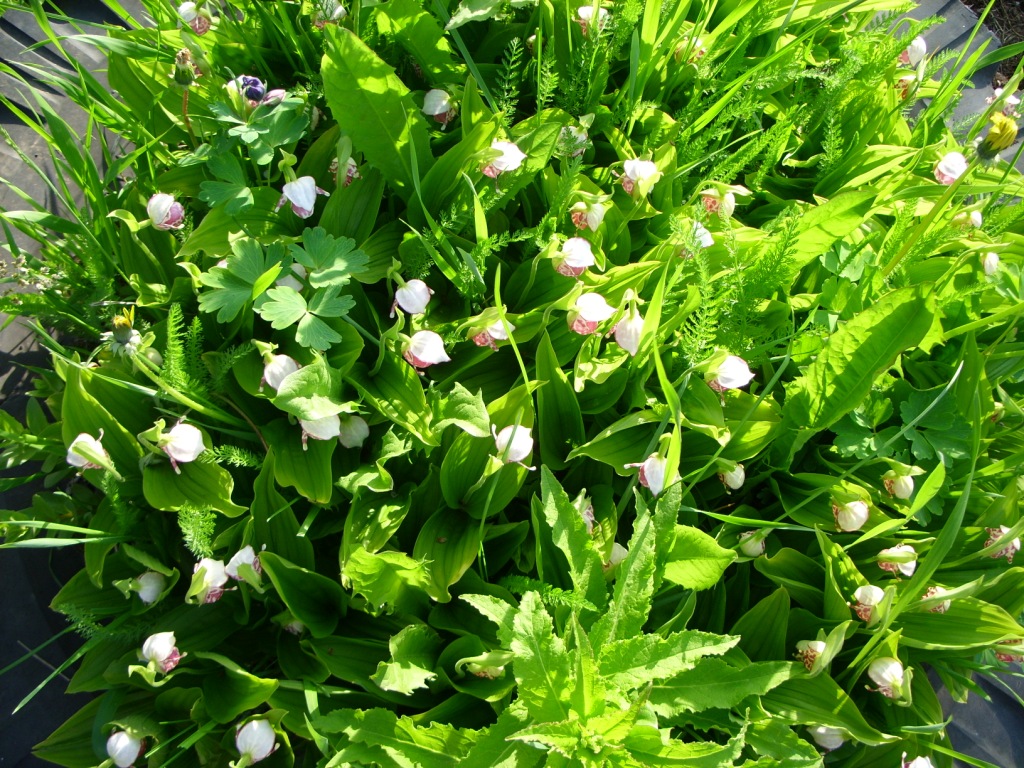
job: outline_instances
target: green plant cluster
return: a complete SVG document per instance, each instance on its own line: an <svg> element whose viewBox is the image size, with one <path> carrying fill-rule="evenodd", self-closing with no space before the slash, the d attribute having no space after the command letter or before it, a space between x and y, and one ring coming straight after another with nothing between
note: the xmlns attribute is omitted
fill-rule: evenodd
<svg viewBox="0 0 1024 768"><path fill-rule="evenodd" d="M35 751L56 765L479 766L904 766L951 766L954 756L928 666L959 701L980 690L975 680L1023 659L1024 568L1012 564L1020 546L1024 403L1022 178L1005 158L1019 118L1006 97L954 130L945 124L969 76L1013 51L928 55L916 37L932 23L900 21L900 3L658 0L574 4L549 0L393 0L344 6L332 1L147 3L145 20L106 0L125 27L90 30L38 3L28 10L72 68L32 73L82 108L87 130L77 134L38 91L31 111L6 104L50 141L56 212L22 194L29 209L0 214L26 292L0 295L0 311L31 319L53 362L38 374L24 423L0 413L0 465L42 485L29 509L0 512L1 547L80 547L85 564L52 603L83 637L68 690L97 696ZM70 55L59 24L108 55L107 85ZM38 243L32 254L18 249L15 231Z"/></svg>

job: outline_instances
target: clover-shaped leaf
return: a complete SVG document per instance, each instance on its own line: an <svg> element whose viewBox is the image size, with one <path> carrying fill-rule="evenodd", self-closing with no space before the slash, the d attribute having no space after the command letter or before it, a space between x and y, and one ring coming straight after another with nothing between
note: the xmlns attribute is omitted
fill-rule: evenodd
<svg viewBox="0 0 1024 768"><path fill-rule="evenodd" d="M200 308L206 312L217 312L217 322L226 323L233 321L247 304L261 295L274 282L281 270L280 260L283 255L279 246L271 246L266 255L257 241L243 238L232 245L232 254L228 257L226 266L215 266L209 272L199 275L199 282L213 290L203 292L199 297Z"/></svg>
<svg viewBox="0 0 1024 768"><path fill-rule="evenodd" d="M349 296L338 296L339 288L335 286L318 290L307 303L306 299L291 287L284 286L275 288L267 292L268 300L256 310L276 329L281 330L297 323L296 339L301 345L320 351L328 350L332 344L341 341L343 337L320 318L342 316L354 306L354 300Z"/></svg>
<svg viewBox="0 0 1024 768"><path fill-rule="evenodd" d="M304 230L302 246L292 245L290 249L294 258L308 270L310 284L314 287L334 286L339 288L348 283L354 273L363 269L368 262L367 254L356 248L356 242L350 238L336 238L330 235L321 227Z"/></svg>

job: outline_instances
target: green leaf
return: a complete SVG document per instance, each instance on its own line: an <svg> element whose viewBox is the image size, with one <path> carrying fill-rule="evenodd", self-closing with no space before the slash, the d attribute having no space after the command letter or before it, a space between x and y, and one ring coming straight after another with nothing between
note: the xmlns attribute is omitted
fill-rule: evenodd
<svg viewBox="0 0 1024 768"><path fill-rule="evenodd" d="M430 580L427 590L431 598L441 603L446 603L452 599L448 589L458 582L476 559L480 549L481 535L479 524L459 510L441 509L434 513L423 526L417 536L412 555L415 559L428 562Z"/></svg>
<svg viewBox="0 0 1024 768"><path fill-rule="evenodd" d="M231 499L235 481L228 471L216 464L195 462L179 463L177 473L167 461L156 461L146 465L143 471L143 490L147 503L158 510L177 511L184 505L216 510L230 517L236 517L246 512L246 507L235 504Z"/></svg>
<svg viewBox="0 0 1024 768"><path fill-rule="evenodd" d="M626 559L618 565L613 598L608 610L594 625L591 631L592 642L597 647L625 638L639 635L649 615L654 591L655 551L656 532L650 513L645 509L635 519L633 535L630 540Z"/></svg>
<svg viewBox="0 0 1024 768"><path fill-rule="evenodd" d="M265 254L259 242L247 238L238 240L231 246L232 252L228 257L226 267L216 266L207 272L199 275L200 283L214 290L202 292L199 297L200 308L206 312L216 312L218 322L225 323L233 321L244 308L261 294L280 272L280 260L272 256L276 248Z"/></svg>
<svg viewBox="0 0 1024 768"><path fill-rule="evenodd" d="M344 606L345 596L340 584L314 571L302 568L270 552L260 553L261 563L282 600L294 616L306 625L313 637L325 637L334 631Z"/></svg>
<svg viewBox="0 0 1024 768"><path fill-rule="evenodd" d="M933 613L926 611L901 613L895 625L901 629L901 644L931 651L981 649L1006 641L1024 641L1024 629L1002 608L971 597L953 599L946 613Z"/></svg>
<svg viewBox="0 0 1024 768"><path fill-rule="evenodd" d="M391 187L407 202L413 194L413 172L411 161L415 154L419 178L424 177L433 161L425 119L414 103L408 90L392 69L355 35L347 29L336 27L327 33L328 46L322 65L324 90L331 112L343 130L364 155L370 164L382 172Z"/></svg>
<svg viewBox="0 0 1024 768"><path fill-rule="evenodd" d="M624 742L625 747L641 766L685 766L685 768L730 768L742 753L744 739L742 733L733 738L724 746L713 742L694 742L686 743L672 738L666 743L661 731L649 726L641 725L632 729Z"/></svg>
<svg viewBox="0 0 1024 768"><path fill-rule="evenodd" d="M736 551L720 547L712 537L696 528L689 526L678 525L675 529L675 539L672 552L665 567L664 580L695 590L710 589L718 583L728 566L737 558Z"/></svg>
<svg viewBox="0 0 1024 768"><path fill-rule="evenodd" d="M264 320L270 322L272 327L279 330L292 326L307 315L307 303L301 294L293 288L288 286L280 286L267 291L268 301L264 302L257 310Z"/></svg>
<svg viewBox="0 0 1024 768"><path fill-rule="evenodd" d="M276 212L276 205L281 196L279 190L261 187L253 190L253 206L237 214L229 213L225 207L218 207L211 210L184 243L178 253L178 258L182 260L190 258L201 251L211 256L219 257L229 253L232 242L245 235L267 244L283 239L286 235L281 224L281 218Z"/></svg>
<svg viewBox="0 0 1024 768"><path fill-rule="evenodd" d="M412 366L393 353L385 353L378 372L372 376L366 366L357 363L351 370L349 382L355 387L368 405L378 411L382 416L404 428L426 445L438 445L430 423L430 413L420 380Z"/></svg>
<svg viewBox="0 0 1024 768"><path fill-rule="evenodd" d="M319 351L326 351L333 345L343 340L343 336L318 317L312 314L307 314L300 321L296 333L296 341L306 347Z"/></svg>
<svg viewBox="0 0 1024 768"><path fill-rule="evenodd" d="M510 649L515 655L513 669L518 685L518 695L534 719L542 721L560 721L568 716L570 671L569 660L563 640L556 635L551 617L546 611L538 594L531 591L523 595L520 607L514 618L512 640Z"/></svg>
<svg viewBox="0 0 1024 768"><path fill-rule="evenodd" d="M822 764L822 759L816 747L798 736L784 723L777 720L766 720L751 723L747 731L747 743L763 756L773 758L788 768L819 768Z"/></svg>
<svg viewBox="0 0 1024 768"><path fill-rule="evenodd" d="M484 438L490 436L490 419L480 389L475 395L457 381L451 391L443 400L441 408L441 417L434 426L435 431L439 433L450 425L456 425L465 432L475 437Z"/></svg>
<svg viewBox="0 0 1024 768"><path fill-rule="evenodd" d="M309 301L309 312L322 317L341 317L355 307L355 300L349 295L338 295L340 290L338 286L333 285L329 287L317 290Z"/></svg>
<svg viewBox="0 0 1024 768"><path fill-rule="evenodd" d="M363 764L358 757L367 753L360 748L364 745L383 752L391 765L401 768L452 768L469 750L475 739L475 732L451 727L442 723L433 723L428 727L417 726L409 717L399 717L386 709L358 710L342 709L316 719L314 725L318 730L329 733L343 733L355 747L347 747L335 757L339 765Z"/></svg>
<svg viewBox="0 0 1024 768"><path fill-rule="evenodd" d="M364 597L368 604L367 611L375 614L383 612L414 612L426 604L430 579L426 564L416 560L401 552L370 553L358 548L349 556L342 573L343 579L353 592Z"/></svg>
<svg viewBox="0 0 1024 768"><path fill-rule="evenodd" d="M799 268L828 251L834 242L845 237L861 225L866 218L877 195L874 190L843 191L823 204L812 207L800 214L798 233L793 249L793 266Z"/></svg>
<svg viewBox="0 0 1024 768"><path fill-rule="evenodd" d="M514 606L496 597L490 595L466 594L458 597L468 603L485 617L498 626L498 637L505 647L511 645L514 621L516 614L516 610Z"/></svg>
<svg viewBox="0 0 1024 768"><path fill-rule="evenodd" d="M737 706L747 697L764 694L792 677L798 665L791 662L758 662L739 667L733 666L721 659L709 658L701 661L692 669L654 687L649 698L652 708L661 716L670 718L685 712L699 712L713 708L731 708Z"/></svg>
<svg viewBox="0 0 1024 768"><path fill-rule="evenodd" d="M406 694L410 694L417 689L426 688L428 683L437 677L433 670L442 644L441 639L434 630L425 625L412 624L405 627L388 641L392 659L387 662L381 662L371 679L384 690Z"/></svg>
<svg viewBox="0 0 1024 768"><path fill-rule="evenodd" d="M287 376L281 384L273 401L274 405L284 411L301 419L310 421L323 418L346 411L347 405L336 398L336 393L340 393L342 386L342 378L340 372L329 366L321 357L316 361Z"/></svg>
<svg viewBox="0 0 1024 768"><path fill-rule="evenodd" d="M514 702L500 713L496 722L479 735L474 746L459 764L461 768L473 768L477 766L488 766L488 768L535 768L546 759L547 753L511 738L529 724L529 717L519 702Z"/></svg>
<svg viewBox="0 0 1024 768"><path fill-rule="evenodd" d="M299 526L291 506L277 490L275 484L275 455L273 449L269 449L254 486L254 496L250 511L252 516L256 542L267 546L269 551L302 568L314 568L314 555L312 543L306 536L299 536Z"/></svg>
<svg viewBox="0 0 1024 768"><path fill-rule="evenodd" d="M752 661L762 661L783 658L787 655L786 641L790 609L790 596L784 588L779 588L770 595L761 600L737 620L730 630L732 634L739 636L739 647Z"/></svg>
<svg viewBox="0 0 1024 768"><path fill-rule="evenodd" d="M214 653L192 652L197 658L215 662L220 667L204 674L202 683L204 704L207 713L218 723L231 723L245 711L257 708L269 699L278 686L278 680L260 678L250 673L228 658Z"/></svg>
<svg viewBox="0 0 1024 768"><path fill-rule="evenodd" d="M739 636L725 636L696 631L684 631L671 634L664 639L658 635L645 634L604 645L600 652L599 663L600 673L619 689L630 690L640 688L649 682L663 680L683 671L705 656L721 655L740 642Z"/></svg>
<svg viewBox="0 0 1024 768"><path fill-rule="evenodd" d="M565 465L565 459L570 450L585 442L585 431L576 395L567 377L559 365L549 337L545 330L538 345L536 361L536 378L547 383L537 392L539 443L544 464L554 470L562 469Z"/></svg>
<svg viewBox="0 0 1024 768"><path fill-rule="evenodd" d="M309 283L316 288L331 286L341 287L348 283L354 274L365 268L368 262L368 256L356 247L355 241L348 237L334 238L322 227L304 230L302 245L291 245L290 250L293 257L309 271ZM311 308L314 313L329 316L324 313Z"/></svg>
<svg viewBox="0 0 1024 768"><path fill-rule="evenodd" d="M212 208L223 205L227 213L236 214L252 206L254 201L252 190L245 184L235 184L230 182L212 181L202 181L198 197L205 202Z"/></svg>
<svg viewBox="0 0 1024 768"><path fill-rule="evenodd" d="M334 488L334 476L331 464L333 455L339 444L337 440L309 440L304 447L301 438L301 429L280 418L261 428L264 437L276 451L275 478L278 484L284 487L294 487L303 497L316 504L326 504L330 502Z"/></svg>
<svg viewBox="0 0 1024 768"><path fill-rule="evenodd" d="M462 81L465 77L464 66L457 60L435 15L426 11L418 0L393 0L377 10L374 16L381 35L398 42L418 64L429 82L440 84Z"/></svg>

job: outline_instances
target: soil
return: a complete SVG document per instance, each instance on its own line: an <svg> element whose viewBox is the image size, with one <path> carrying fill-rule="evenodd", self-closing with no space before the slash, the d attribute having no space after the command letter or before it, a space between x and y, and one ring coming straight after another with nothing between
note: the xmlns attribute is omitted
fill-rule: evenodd
<svg viewBox="0 0 1024 768"><path fill-rule="evenodd" d="M1024 0L996 0L984 23L1001 41L1003 46L1024 42ZM1023 57L1019 55L1001 62L997 75L993 79L993 87L1002 87L1013 73ZM962 0L964 4L980 16L988 4L986 0ZM1024 81L1020 87L1024 90Z"/></svg>

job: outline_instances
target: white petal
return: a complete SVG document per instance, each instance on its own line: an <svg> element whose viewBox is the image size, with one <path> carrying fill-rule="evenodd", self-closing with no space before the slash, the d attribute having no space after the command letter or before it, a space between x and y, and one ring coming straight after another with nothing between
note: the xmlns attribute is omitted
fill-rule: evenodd
<svg viewBox="0 0 1024 768"><path fill-rule="evenodd" d="M624 172L626 176L635 182L640 182L649 179L660 177L661 173L659 172L655 163L648 160L631 159L624 162Z"/></svg>
<svg viewBox="0 0 1024 768"><path fill-rule="evenodd" d="M858 500L842 505L836 514L837 524L842 531L849 532L860 530L867 521L869 516L869 506L864 502Z"/></svg>
<svg viewBox="0 0 1024 768"><path fill-rule="evenodd" d="M175 198L172 195L164 193L157 193L152 196L148 202L147 207L147 214L154 224L159 225L164 223L169 217L171 209L175 202Z"/></svg>
<svg viewBox="0 0 1024 768"><path fill-rule="evenodd" d="M292 182L286 183L283 187L282 191L284 195L292 205L297 215L302 216L308 216L314 208L317 191L315 180L312 176L304 176Z"/></svg>
<svg viewBox="0 0 1024 768"><path fill-rule="evenodd" d="M584 293L576 300L575 305L577 310L584 319L589 322L602 322L609 319L614 315L616 310L608 304L604 297L596 293Z"/></svg>
<svg viewBox="0 0 1024 768"><path fill-rule="evenodd" d="M256 719L248 722L239 729L236 734L236 747L241 755L248 755L252 762L258 762L268 757L274 751L276 744L276 735L270 722L264 719Z"/></svg>
<svg viewBox="0 0 1024 768"><path fill-rule="evenodd" d="M879 587L872 585L860 586L854 593L854 597L857 602L866 606L874 606L879 605L884 598L884 591Z"/></svg>
<svg viewBox="0 0 1024 768"><path fill-rule="evenodd" d="M437 89L432 89L425 94L423 106L422 110L424 114L431 116L442 115L447 114L451 109L451 103L449 94L443 90Z"/></svg>
<svg viewBox="0 0 1024 768"><path fill-rule="evenodd" d="M265 364L263 378L267 385L276 391L280 388L286 377L299 370L301 366L291 357L287 355L272 355L270 363Z"/></svg>
<svg viewBox="0 0 1024 768"><path fill-rule="evenodd" d="M509 425L496 434L495 440L498 456L508 462L515 463L524 461L533 449L534 442L529 428L521 426Z"/></svg>
<svg viewBox="0 0 1024 768"><path fill-rule="evenodd" d="M142 749L142 742L123 731L115 731L109 737L106 743L106 749L108 756L118 768L128 768L134 764Z"/></svg>
<svg viewBox="0 0 1024 768"><path fill-rule="evenodd" d="M616 325L613 332L616 342L632 356L637 354L642 336L644 320L637 310L633 309L631 313Z"/></svg>
<svg viewBox="0 0 1024 768"><path fill-rule="evenodd" d="M72 442L68 449L66 457L67 463L72 466L79 467L84 467L91 466L93 463L80 453L80 449L103 456L107 455L100 441L86 433L80 433Z"/></svg>
<svg viewBox="0 0 1024 768"><path fill-rule="evenodd" d="M167 433L169 440L164 448L167 454L178 463L185 463L193 461L205 450L202 433L192 425L182 423L176 425Z"/></svg>
<svg viewBox="0 0 1024 768"><path fill-rule="evenodd" d="M587 268L592 266L596 263L591 244L586 239L577 237L567 239L560 249L563 258L563 262L569 266L576 268Z"/></svg>
<svg viewBox="0 0 1024 768"><path fill-rule="evenodd" d="M716 382L724 389L738 389L748 384L755 377L745 360L739 357L731 355L718 367L716 374Z"/></svg>
<svg viewBox="0 0 1024 768"><path fill-rule="evenodd" d="M255 551L251 545L246 545L233 556L225 566L225 572L230 578L239 579L238 569L241 565L246 564L252 566L256 559Z"/></svg>
<svg viewBox="0 0 1024 768"><path fill-rule="evenodd" d="M140 600L146 604L152 604L157 600L164 590L166 586L166 579L162 574L152 571L141 574L136 581L138 589L137 590Z"/></svg>
<svg viewBox="0 0 1024 768"><path fill-rule="evenodd" d="M431 298L432 291L422 280L412 279L396 290L395 299L399 307L408 314L416 315L424 312Z"/></svg>
<svg viewBox="0 0 1024 768"><path fill-rule="evenodd" d="M502 141L492 141L491 149L502 152L500 157L492 161L491 165L499 172L513 171L519 168L526 156L515 143Z"/></svg>
<svg viewBox="0 0 1024 768"><path fill-rule="evenodd" d="M208 589L222 587L227 583L229 578L226 572L226 565L221 561L203 557L195 567L195 571L204 570L204 575L203 584Z"/></svg>
<svg viewBox="0 0 1024 768"><path fill-rule="evenodd" d="M842 730L826 726L815 726L807 729L813 740L822 748L830 751L840 748L845 742Z"/></svg>
<svg viewBox="0 0 1024 768"><path fill-rule="evenodd" d="M658 454L652 454L643 464L642 470L644 473L647 486L654 496L658 496L664 488L667 464L667 460Z"/></svg>
<svg viewBox="0 0 1024 768"><path fill-rule="evenodd" d="M149 636L145 641L142 647L142 655L144 659L160 663L167 659L174 652L176 641L175 636L173 632L162 632Z"/></svg>
<svg viewBox="0 0 1024 768"><path fill-rule="evenodd" d="M888 657L875 659L868 668L868 675L877 686L894 687L898 687L902 685L904 677L904 669L902 664L896 659Z"/></svg>
<svg viewBox="0 0 1024 768"><path fill-rule="evenodd" d="M424 330L413 334L409 344L408 351L415 359L427 364L433 364L450 361L450 357L445 353L443 340L436 332Z"/></svg>
<svg viewBox="0 0 1024 768"><path fill-rule="evenodd" d="M321 440L330 440L336 438L340 435L340 417L336 414L313 420L307 420L299 419L299 423L305 435L314 439Z"/></svg>
<svg viewBox="0 0 1024 768"><path fill-rule="evenodd" d="M731 470L722 473L721 477L723 482L729 489L736 490L740 489L743 485L745 481L745 471L743 465L737 464L735 468Z"/></svg>
<svg viewBox="0 0 1024 768"><path fill-rule="evenodd" d="M361 417L357 415L341 415L339 438L343 446L347 448L360 448L370 433L369 428L365 420Z"/></svg>

